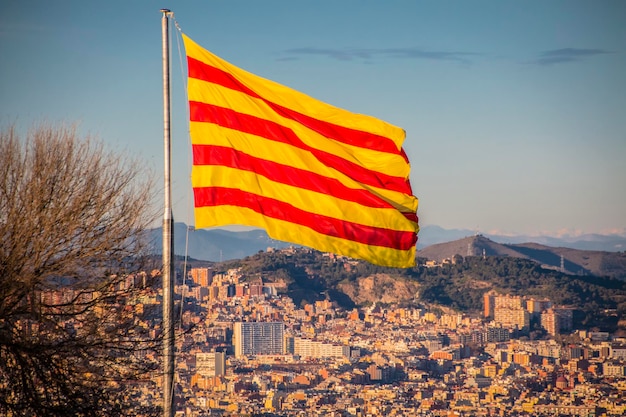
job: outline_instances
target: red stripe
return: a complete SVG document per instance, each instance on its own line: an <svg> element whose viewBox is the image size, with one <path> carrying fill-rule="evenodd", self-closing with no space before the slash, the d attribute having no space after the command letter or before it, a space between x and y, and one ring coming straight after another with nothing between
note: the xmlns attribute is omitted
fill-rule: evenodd
<svg viewBox="0 0 626 417"><path fill-rule="evenodd" d="M220 85L226 88L242 92L263 101L275 111L283 117L291 119L315 131L328 138L354 146L395 154L400 152L395 143L387 137L368 132L337 125L326 121L317 119L272 102L260 96L242 83L229 73L193 58L187 56L189 77Z"/></svg>
<svg viewBox="0 0 626 417"><path fill-rule="evenodd" d="M414 246L417 240L417 234L413 232L404 232L363 225L305 211L294 207L288 203L231 188L211 187L194 188L194 200L196 208L224 205L228 205L248 208L264 216L289 222L307 227L321 234L344 239L371 246L385 247L400 250L408 250Z"/></svg>
<svg viewBox="0 0 626 417"><path fill-rule="evenodd" d="M347 187L338 180L305 170L263 159L258 158L232 148L210 145L192 145L193 165L219 165L256 173L276 182L341 198L342 200L351 201L367 207L376 208L394 208L390 203L363 189L354 189ZM403 213L408 220L417 222L417 213Z"/></svg>
<svg viewBox="0 0 626 417"><path fill-rule="evenodd" d="M194 58L187 56L188 70L188 77L205 81L220 85L224 87L242 92L256 98L262 99L259 95L239 82L232 74L212 66Z"/></svg>
<svg viewBox="0 0 626 417"><path fill-rule="evenodd" d="M207 122L262 137L271 140L291 145L309 152L322 163L343 173L359 183L412 195L412 191L408 179L388 175L370 170L360 165L351 162L332 154L312 147L304 143L292 130L277 123L253 116L240 113L230 109L199 102L190 101L190 121L195 122Z"/></svg>
<svg viewBox="0 0 626 417"><path fill-rule="evenodd" d="M276 182L324 194L337 196L344 200L354 202L367 207L378 208L392 208L393 206L382 199L363 189L352 189L347 187L338 180L298 168L255 157L229 147L206 145L193 145L193 165L220 165L256 173Z"/></svg>

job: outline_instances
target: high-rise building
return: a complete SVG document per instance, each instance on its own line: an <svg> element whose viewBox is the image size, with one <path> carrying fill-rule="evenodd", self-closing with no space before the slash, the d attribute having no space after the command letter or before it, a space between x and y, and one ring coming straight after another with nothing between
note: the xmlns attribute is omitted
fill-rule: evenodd
<svg viewBox="0 0 626 417"><path fill-rule="evenodd" d="M487 342L507 342L510 338L510 333L509 329L500 327L488 327L484 335L483 336L483 340Z"/></svg>
<svg viewBox="0 0 626 417"><path fill-rule="evenodd" d="M547 299L540 299L530 298L526 300L526 308L532 316L530 317L538 318L542 311L546 310L552 307L552 302Z"/></svg>
<svg viewBox="0 0 626 417"><path fill-rule="evenodd" d="M549 334L553 336L560 333L560 330L557 316L553 309L549 309L543 312L542 312L540 317L541 321L541 325Z"/></svg>
<svg viewBox="0 0 626 417"><path fill-rule="evenodd" d="M518 308L500 307L496 305L494 312L494 319L495 323L503 327L523 329L524 328L528 328L530 324L530 315L526 309L522 308Z"/></svg>
<svg viewBox="0 0 626 417"><path fill-rule="evenodd" d="M486 318L493 318L494 316L495 301L496 293L492 291L490 291L484 294L484 311L483 316Z"/></svg>
<svg viewBox="0 0 626 417"><path fill-rule="evenodd" d="M238 297L244 297L246 288L244 284L238 284L236 285L235 286L235 296Z"/></svg>
<svg viewBox="0 0 626 417"><path fill-rule="evenodd" d="M521 309L525 307L525 299L520 296L513 296L506 294L508 295L499 295L495 296L495 308Z"/></svg>
<svg viewBox="0 0 626 417"><path fill-rule="evenodd" d="M262 282L257 282L259 283L251 283L249 287L249 292L251 297L261 297L263 294L263 286Z"/></svg>
<svg viewBox="0 0 626 417"><path fill-rule="evenodd" d="M233 326L233 342L235 350L235 356L238 357L250 355L279 355L284 353L284 323L280 322L236 322Z"/></svg>
<svg viewBox="0 0 626 417"><path fill-rule="evenodd" d="M541 325L547 332L553 336L572 329L573 323L573 310L566 308L551 308L541 313Z"/></svg>
<svg viewBox="0 0 626 417"><path fill-rule="evenodd" d="M212 268L192 268L190 271L190 275L195 283L203 287L207 287L212 284L213 272Z"/></svg>
<svg viewBox="0 0 626 417"><path fill-rule="evenodd" d="M197 373L203 376L208 377L223 376L226 372L226 356L225 352L219 352L202 353L196 353L196 367Z"/></svg>

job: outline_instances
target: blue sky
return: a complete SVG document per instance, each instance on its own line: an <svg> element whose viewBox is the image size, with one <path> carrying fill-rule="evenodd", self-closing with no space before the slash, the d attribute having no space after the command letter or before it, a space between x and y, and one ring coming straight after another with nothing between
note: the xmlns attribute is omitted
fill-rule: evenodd
<svg viewBox="0 0 626 417"><path fill-rule="evenodd" d="M181 29L198 43L237 66L299 90L338 107L379 117L407 130L405 148L412 165L411 182L419 203L420 224L469 229L485 233L527 234L626 233L626 2L620 1L326 1L231 0L227 1L14 1L5 1L0 16L0 125L14 124L23 129L40 121L78 123L81 132L98 136L116 150L133 154L154 171L159 185L163 166L161 66L161 7L171 8ZM184 80L176 37L172 43L173 157L174 213L176 220L192 224L189 157Z"/></svg>

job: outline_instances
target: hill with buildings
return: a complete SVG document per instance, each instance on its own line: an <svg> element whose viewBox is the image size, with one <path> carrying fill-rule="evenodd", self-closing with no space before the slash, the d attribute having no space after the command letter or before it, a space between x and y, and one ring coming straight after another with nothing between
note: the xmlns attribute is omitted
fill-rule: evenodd
<svg viewBox="0 0 626 417"><path fill-rule="evenodd" d="M405 269L379 267L371 264L300 248L262 252L242 259L216 264L216 269L240 268L244 280L270 282L277 290L291 297L296 304L311 303L328 298L346 308L377 304L386 305L435 305L473 314L479 314L483 307L483 297L486 292L493 291L497 293L550 299L554 304L573 308L577 311L575 318L579 325L616 328L618 321L626 318L626 281L613 278L565 273L553 268L545 268L529 257L513 256L509 253L500 253L495 250L511 250L494 245L488 253L489 239L477 239L485 245L484 255L476 256L453 255L451 260L437 262L420 258L417 267Z"/></svg>
<svg viewBox="0 0 626 417"><path fill-rule="evenodd" d="M614 325L621 318L626 320L626 252L587 251L563 247L552 247L534 243L502 244L481 235L475 235L449 242L431 245L418 251L418 266L410 269L385 268L354 260L297 247L270 239L264 231L232 232L220 229L193 231L180 222L175 228L176 254L181 256L188 241L188 256L196 259L199 264L212 262L217 254L218 262L216 268L241 268L248 279L260 279L266 282L274 282L276 288L293 298L296 303L311 302L328 298L347 308L378 303L401 304L430 303L466 312L478 312L482 307L482 297L487 291L494 290L501 293L549 298L559 305L575 306L585 323L612 321ZM612 318L605 317L605 310L617 314ZM154 229L153 238L160 245Z"/></svg>

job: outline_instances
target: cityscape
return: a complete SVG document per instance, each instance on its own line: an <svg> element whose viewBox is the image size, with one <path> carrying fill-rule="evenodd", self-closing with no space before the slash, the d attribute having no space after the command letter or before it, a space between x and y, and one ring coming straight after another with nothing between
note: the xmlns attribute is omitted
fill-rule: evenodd
<svg viewBox="0 0 626 417"><path fill-rule="evenodd" d="M556 305L552 300L490 291L484 293L482 313L473 315L434 305L403 306L380 302L347 310L328 298L309 303L304 301L297 304L285 294L284 283L245 275L241 268L219 270L212 267L192 267L175 288L180 321L176 342L175 383L175 414L182 417L220 416L411 416L415 415L450 416L496 415L501 416L622 416L626 411L626 338L606 331L573 328L573 307ZM161 289L147 286L138 298L127 303L137 315L136 325L149 331L150 337L158 337L160 330ZM128 393L128 402L145 407L162 401L162 373L149 381L137 382ZM328 261L348 269L358 261L326 253ZM122 285L135 286L146 282L146 275L130 275ZM287 248L278 250L288 256L304 249ZM145 359L159 361L158 352L147 352ZM428 267L438 267L431 260ZM150 274L158 278L159 271Z"/></svg>
<svg viewBox="0 0 626 417"><path fill-rule="evenodd" d="M327 1L305 2L166 2L102 2L96 8L83 1L47 2L37 0L6 5L0 19L2 113L5 119L0 136L0 417L353 417L466 416L611 417L626 416L626 193L619 192L626 174L623 110L626 105L625 2L494 2L478 8L472 3Z"/></svg>

